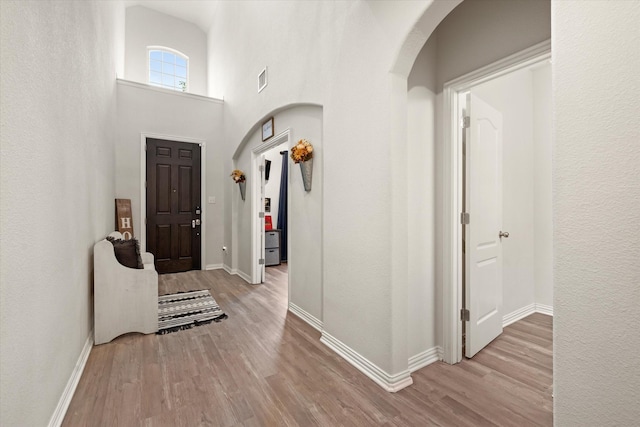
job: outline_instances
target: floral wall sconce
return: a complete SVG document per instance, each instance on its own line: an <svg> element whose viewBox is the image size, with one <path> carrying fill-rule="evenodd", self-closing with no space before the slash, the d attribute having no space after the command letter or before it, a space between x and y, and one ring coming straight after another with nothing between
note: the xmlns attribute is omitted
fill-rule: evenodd
<svg viewBox="0 0 640 427"><path fill-rule="evenodd" d="M313 165L313 146L307 139L302 139L293 147L292 147L290 156L294 163L300 164L300 168L302 176L305 191L309 192L311 189Z"/></svg>
<svg viewBox="0 0 640 427"><path fill-rule="evenodd" d="M241 197L243 201L245 200L246 190L246 177L243 171L239 170L240 169L235 169L230 175L234 181L236 183L239 185Z"/></svg>

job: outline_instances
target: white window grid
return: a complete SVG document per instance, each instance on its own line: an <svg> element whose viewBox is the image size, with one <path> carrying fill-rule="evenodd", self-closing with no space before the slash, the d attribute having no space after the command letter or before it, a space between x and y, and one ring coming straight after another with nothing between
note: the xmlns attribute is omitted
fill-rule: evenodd
<svg viewBox="0 0 640 427"><path fill-rule="evenodd" d="M184 92L188 91L188 57L175 50L161 47L150 47L148 50L148 81L150 85Z"/></svg>

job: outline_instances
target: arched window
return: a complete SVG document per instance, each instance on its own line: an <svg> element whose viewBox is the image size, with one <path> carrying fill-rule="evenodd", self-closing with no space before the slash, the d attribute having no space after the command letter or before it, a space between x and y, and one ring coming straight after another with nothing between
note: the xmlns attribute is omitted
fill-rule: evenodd
<svg viewBox="0 0 640 427"><path fill-rule="evenodd" d="M148 81L150 85L161 87L184 92L188 91L188 57L177 51L163 47L148 47L149 63L149 68Z"/></svg>

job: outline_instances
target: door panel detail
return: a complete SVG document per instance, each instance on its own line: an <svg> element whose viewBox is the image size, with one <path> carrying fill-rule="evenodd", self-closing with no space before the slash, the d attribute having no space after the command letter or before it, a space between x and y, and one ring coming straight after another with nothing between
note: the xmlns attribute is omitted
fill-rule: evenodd
<svg viewBox="0 0 640 427"><path fill-rule="evenodd" d="M147 250L155 255L156 268L159 273L169 273L200 269L201 265L200 254L201 241L200 232L201 215L198 208L201 204L201 147L197 144L148 138L146 166L147 174ZM192 222L197 225L192 228Z"/></svg>
<svg viewBox="0 0 640 427"><path fill-rule="evenodd" d="M469 125L466 129L466 172L465 208L474 220L469 225L465 225L465 241L469 249L465 256L465 295L466 307L469 311L469 319L466 325L465 342L465 356L471 357L502 333L502 248L497 236L502 226L502 114L471 93L467 96L467 108L469 116Z"/></svg>

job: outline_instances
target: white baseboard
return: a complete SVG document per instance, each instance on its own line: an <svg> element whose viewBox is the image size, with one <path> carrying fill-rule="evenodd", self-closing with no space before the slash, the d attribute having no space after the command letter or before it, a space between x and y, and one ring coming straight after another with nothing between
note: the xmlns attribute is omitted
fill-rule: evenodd
<svg viewBox="0 0 640 427"><path fill-rule="evenodd" d="M252 285L252 281L250 276L243 272L239 270L237 270L236 274L248 283Z"/></svg>
<svg viewBox="0 0 640 427"><path fill-rule="evenodd" d="M50 427L57 427L61 426L70 403L72 399L85 367L94 342L93 339L95 331L91 330L70 377L51 418L48 425Z"/></svg>
<svg viewBox="0 0 640 427"><path fill-rule="evenodd" d="M417 354L409 358L408 363L409 371L412 373L437 361L442 360L443 350L440 346L437 346Z"/></svg>
<svg viewBox="0 0 640 427"><path fill-rule="evenodd" d="M535 306L535 312L551 316L553 316L553 306L550 306L536 303Z"/></svg>
<svg viewBox="0 0 640 427"><path fill-rule="evenodd" d="M252 281L250 276L239 270L230 268L227 264L223 264L218 267L223 269L228 273L232 275L237 275L247 282L247 283L252 284Z"/></svg>
<svg viewBox="0 0 640 427"><path fill-rule="evenodd" d="M212 270L221 269L223 268L223 264L208 264L205 266L205 270Z"/></svg>
<svg viewBox="0 0 640 427"><path fill-rule="evenodd" d="M315 317L291 302L289 302L289 311L310 325L310 326L319 331L322 332L322 321L321 321Z"/></svg>
<svg viewBox="0 0 640 427"><path fill-rule="evenodd" d="M349 347L323 330L320 341L331 349L385 390L391 392L396 392L414 383L413 382L408 369L407 370L393 375L389 374Z"/></svg>
<svg viewBox="0 0 640 427"><path fill-rule="evenodd" d="M535 305L536 304L532 303L528 305L512 312L504 316L503 317L503 328L536 312Z"/></svg>

